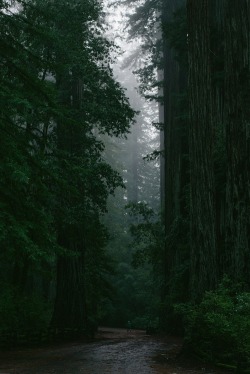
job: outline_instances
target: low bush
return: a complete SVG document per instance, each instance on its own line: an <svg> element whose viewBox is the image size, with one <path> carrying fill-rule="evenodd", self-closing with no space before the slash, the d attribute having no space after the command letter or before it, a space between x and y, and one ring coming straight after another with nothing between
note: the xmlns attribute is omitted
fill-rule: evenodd
<svg viewBox="0 0 250 374"><path fill-rule="evenodd" d="M220 285L216 291L206 292L203 299L199 305L176 305L176 312L182 314L184 320L185 334L185 345L187 349L205 361L228 364L233 366L240 370L247 367L250 362L250 293L246 292L239 292L226 278Z"/></svg>

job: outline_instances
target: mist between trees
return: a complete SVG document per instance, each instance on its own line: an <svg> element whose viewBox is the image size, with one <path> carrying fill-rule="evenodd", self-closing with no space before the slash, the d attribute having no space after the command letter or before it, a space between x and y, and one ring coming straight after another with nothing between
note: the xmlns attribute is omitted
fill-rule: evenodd
<svg viewBox="0 0 250 374"><path fill-rule="evenodd" d="M108 1L103 4L99 0L71 1L21 0L16 2L0 1L1 43L0 106L0 152L1 156L0 213L1 270L0 283L0 341L3 346L27 343L31 331L39 333L42 341L68 337L92 335L99 324L124 327L129 319L134 328L181 334L185 337L183 352L191 352L203 359L242 370L250 364L250 315L250 257L249 253L250 213L249 89L250 65L249 36L250 10L248 1L220 0L174 0Z"/></svg>

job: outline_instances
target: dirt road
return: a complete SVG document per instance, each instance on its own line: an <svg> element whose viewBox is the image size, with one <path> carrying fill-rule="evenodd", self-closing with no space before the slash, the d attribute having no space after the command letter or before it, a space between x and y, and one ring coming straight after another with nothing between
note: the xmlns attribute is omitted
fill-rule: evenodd
<svg viewBox="0 0 250 374"><path fill-rule="evenodd" d="M178 349L178 341L167 341L146 335L144 331L132 331L128 333L124 330L101 328L98 332L94 341L90 343L77 343L45 348L17 350L0 354L0 374L108 374L196 374L212 373L204 368L200 367L189 369L178 366L179 365L168 360L168 352L171 356L171 351Z"/></svg>

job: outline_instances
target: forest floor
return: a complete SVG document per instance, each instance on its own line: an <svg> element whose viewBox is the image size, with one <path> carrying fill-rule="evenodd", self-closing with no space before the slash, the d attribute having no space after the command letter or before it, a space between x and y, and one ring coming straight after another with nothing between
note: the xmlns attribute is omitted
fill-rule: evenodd
<svg viewBox="0 0 250 374"><path fill-rule="evenodd" d="M211 367L205 367L200 363L190 360L178 359L178 353L181 348L182 342L180 338L168 336L167 337L153 336L146 335L145 331L139 330L132 330L128 332L124 329L100 328L97 333L94 340L90 343L82 342L77 342L30 349L17 349L0 353L0 374L109 374L221 374L227 372Z"/></svg>

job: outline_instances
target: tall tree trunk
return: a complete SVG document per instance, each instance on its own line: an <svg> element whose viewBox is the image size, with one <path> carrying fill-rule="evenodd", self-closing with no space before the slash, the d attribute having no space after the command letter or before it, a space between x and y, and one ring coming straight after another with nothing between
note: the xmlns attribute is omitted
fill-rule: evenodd
<svg viewBox="0 0 250 374"><path fill-rule="evenodd" d="M131 203L137 203L139 199L139 172L138 168L139 158L139 141L138 143L139 136L139 132L141 128L141 121L139 116L138 115L137 120L131 131L130 146L130 168L128 171L128 176L129 180L127 184L127 193L128 201Z"/></svg>
<svg viewBox="0 0 250 374"><path fill-rule="evenodd" d="M165 158L164 154L165 150L165 144L164 127L160 132L160 153L161 151L160 160L160 191L161 211L162 215L164 215L165 209ZM159 116L157 117L159 118L159 122L161 125L164 124L164 106L160 99L160 101L158 105ZM164 79L164 71L162 70L158 70L158 81L163 83ZM158 92L158 96L163 99L163 88L159 86Z"/></svg>
<svg viewBox="0 0 250 374"><path fill-rule="evenodd" d="M180 254L177 242L171 238L173 232L179 224L182 213L181 201L183 201L185 178L183 178L185 171L183 167L184 154L186 151L186 146L183 141L183 134L180 127L180 105L177 97L184 88L182 85L185 80L183 70L176 58L177 51L171 46L167 36L163 34L163 72L159 72L159 79L163 73L163 105L160 105L159 111L160 115L160 122L164 124L161 134L161 150L164 150L164 157L161 161L161 189L165 189L161 194L161 198L164 217L165 231L165 243L163 263L164 263L164 275L162 293L163 303L168 297L170 301L166 307L171 309L172 297L174 293L172 289L174 287L173 283L174 273L179 263ZM162 13L162 19L163 27L173 21L174 13L184 4L184 0L172 0L164 3ZM164 310L164 321L168 324L166 320L166 310ZM167 314L172 315L170 309Z"/></svg>
<svg viewBox="0 0 250 374"><path fill-rule="evenodd" d="M236 1L232 0L225 0L224 24L225 44L225 77L226 99L226 133L227 155L227 183L226 196L227 202L226 215L227 219L226 224L226 247L228 255L229 271L233 278L238 280L243 278L250 287L250 245L249 241L250 231L250 124L250 30L250 2L247 0Z"/></svg>
<svg viewBox="0 0 250 374"><path fill-rule="evenodd" d="M58 216L58 244L68 252L69 256L58 255L57 264L57 272L56 295L53 317L51 323L52 327L59 328L77 328L82 330L87 328L87 323L85 271L85 256L86 250L85 245L83 217L79 214L78 218L75 217L76 211L83 205L84 199L84 194L76 191L78 182L73 174L72 180L67 181L71 186L64 196L59 196L60 205L73 215L70 217L64 217L64 209ZM69 170L64 170L64 163L82 154L83 129L77 121L73 124L59 122L57 125L58 149L66 158L61 166L63 172L70 174ZM77 74L73 71L72 76L67 72L57 80L61 97L62 105L69 106L76 112L81 108L82 96L81 98L82 86L81 81L77 78Z"/></svg>
<svg viewBox="0 0 250 374"><path fill-rule="evenodd" d="M82 330L86 329L87 323L86 298L85 289L85 260L84 241L80 233L75 233L73 234L65 230L59 233L58 243L63 247L72 250L73 256L69 257L59 256L57 262L57 273L56 296L53 315L51 323L52 327L65 329L66 328L77 328L78 330ZM79 241L77 247L76 244L77 236Z"/></svg>
<svg viewBox="0 0 250 374"><path fill-rule="evenodd" d="M189 91L190 113L190 174L191 202L190 206L191 234L191 292L193 299L199 299L205 290L212 289L216 284L217 279L216 264L216 240L214 188L213 153L213 110L212 99L210 49L210 25L209 2L208 0L199 1L195 0L187 0L189 63Z"/></svg>

